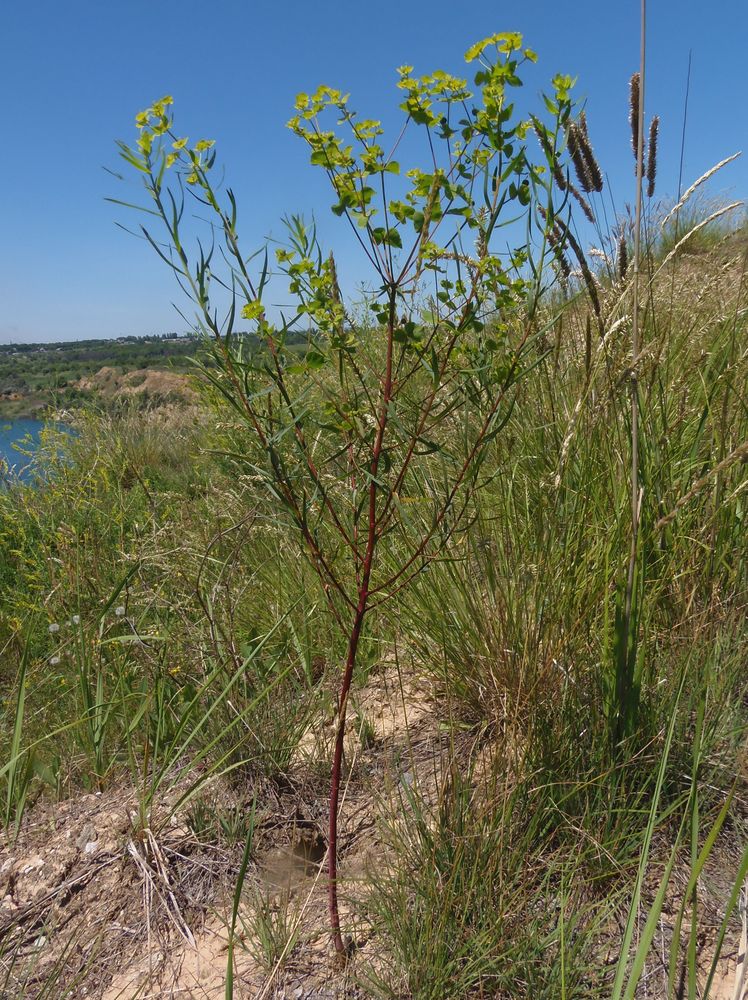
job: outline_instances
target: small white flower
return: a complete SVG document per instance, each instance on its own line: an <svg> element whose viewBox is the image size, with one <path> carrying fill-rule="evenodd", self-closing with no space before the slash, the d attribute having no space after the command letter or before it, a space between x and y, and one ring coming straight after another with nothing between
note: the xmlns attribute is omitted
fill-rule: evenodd
<svg viewBox="0 0 748 1000"><path fill-rule="evenodd" d="M59 632L61 626L57 623L53 623L49 625L48 630L49 633L52 634Z"/></svg>
<svg viewBox="0 0 748 1000"><path fill-rule="evenodd" d="M80 623L80 615L76 614L72 616L71 621L73 625L79 625Z"/></svg>
<svg viewBox="0 0 748 1000"><path fill-rule="evenodd" d="M119 606L115 608L114 612L115 616L119 617L123 617L125 614L125 607L123 606Z"/></svg>
<svg viewBox="0 0 748 1000"><path fill-rule="evenodd" d="M49 661L51 666L55 666L59 665L60 661L60 657L58 656L53 656Z"/></svg>

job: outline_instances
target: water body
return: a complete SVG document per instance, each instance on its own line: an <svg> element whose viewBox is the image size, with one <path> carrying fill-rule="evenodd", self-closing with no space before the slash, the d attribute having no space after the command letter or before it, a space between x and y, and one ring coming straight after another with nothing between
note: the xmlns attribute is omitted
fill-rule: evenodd
<svg viewBox="0 0 748 1000"><path fill-rule="evenodd" d="M20 446L24 452L32 452L38 444L41 432L45 425L43 421L27 418L16 419L4 422L0 416L0 484L9 478L17 478L23 480L28 477L29 456L16 449L13 444Z"/></svg>

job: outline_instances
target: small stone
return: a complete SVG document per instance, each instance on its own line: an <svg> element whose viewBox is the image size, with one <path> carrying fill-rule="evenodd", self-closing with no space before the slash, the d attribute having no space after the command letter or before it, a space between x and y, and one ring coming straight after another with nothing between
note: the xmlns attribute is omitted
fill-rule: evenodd
<svg viewBox="0 0 748 1000"><path fill-rule="evenodd" d="M36 856L26 862L21 869L21 874L25 874L39 869L44 866L45 862L41 857Z"/></svg>
<svg viewBox="0 0 748 1000"><path fill-rule="evenodd" d="M76 840L76 847L80 850L90 853L89 844L95 842L98 838L98 834L96 828L92 823L88 822L83 827L80 834Z"/></svg>

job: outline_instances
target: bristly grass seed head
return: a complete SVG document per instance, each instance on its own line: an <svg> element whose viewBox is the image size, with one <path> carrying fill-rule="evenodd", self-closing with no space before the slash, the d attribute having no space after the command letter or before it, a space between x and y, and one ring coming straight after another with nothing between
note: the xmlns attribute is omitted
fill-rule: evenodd
<svg viewBox="0 0 748 1000"><path fill-rule="evenodd" d="M622 233L619 239L618 243L617 266L618 276L621 281L625 280L628 269L628 256L626 238L624 233Z"/></svg>
<svg viewBox="0 0 748 1000"><path fill-rule="evenodd" d="M589 167L582 149L583 131L574 123L569 126L567 135L568 147L575 170L578 181L582 189L585 193L589 193L595 190L594 182L590 172Z"/></svg>
<svg viewBox="0 0 748 1000"><path fill-rule="evenodd" d="M654 116L650 125L648 145L648 155L646 175L647 179L647 197L652 198L655 191L655 185L657 166L657 148L659 124L659 116Z"/></svg>
<svg viewBox="0 0 748 1000"><path fill-rule="evenodd" d="M637 72L632 75L630 82L630 103L629 118L631 129L632 146L635 162L638 160L640 99L640 74Z"/></svg>

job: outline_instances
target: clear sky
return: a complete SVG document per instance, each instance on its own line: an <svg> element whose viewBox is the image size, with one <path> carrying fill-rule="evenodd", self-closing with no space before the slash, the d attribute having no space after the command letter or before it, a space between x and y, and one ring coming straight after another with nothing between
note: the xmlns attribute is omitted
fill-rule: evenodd
<svg viewBox="0 0 748 1000"><path fill-rule="evenodd" d="M540 57L524 96L531 100L556 71L578 76L577 94L587 99L591 138L619 208L633 196L633 172L627 120L627 80L638 65L638 0L536 0L532 3L379 0L375 3L219 0L7 0L0 21L0 85L5 135L0 162L0 342L52 340L185 330L171 303L180 299L172 278L146 245L116 228L115 221L135 221L103 199L127 193L102 167L118 168L115 138L135 139L134 114L168 92L175 97L176 130L182 135L216 138L219 158L239 199L244 246L281 233L280 216L292 212L315 213L324 239L335 243L345 288L353 288L362 271L342 222L329 215L330 198L321 172L308 166L306 147L285 128L297 92L325 83L351 92L351 106L367 116L393 121L399 98L394 68L408 62L421 74L440 68L462 75L468 71L462 55L471 43L496 31L520 30ZM748 144L748 55L748 2L744 0L650 0L647 112L661 115L660 194L676 192L688 53L693 53L684 178L686 185L715 162ZM748 152L719 176L711 192L739 198L748 195Z"/></svg>

